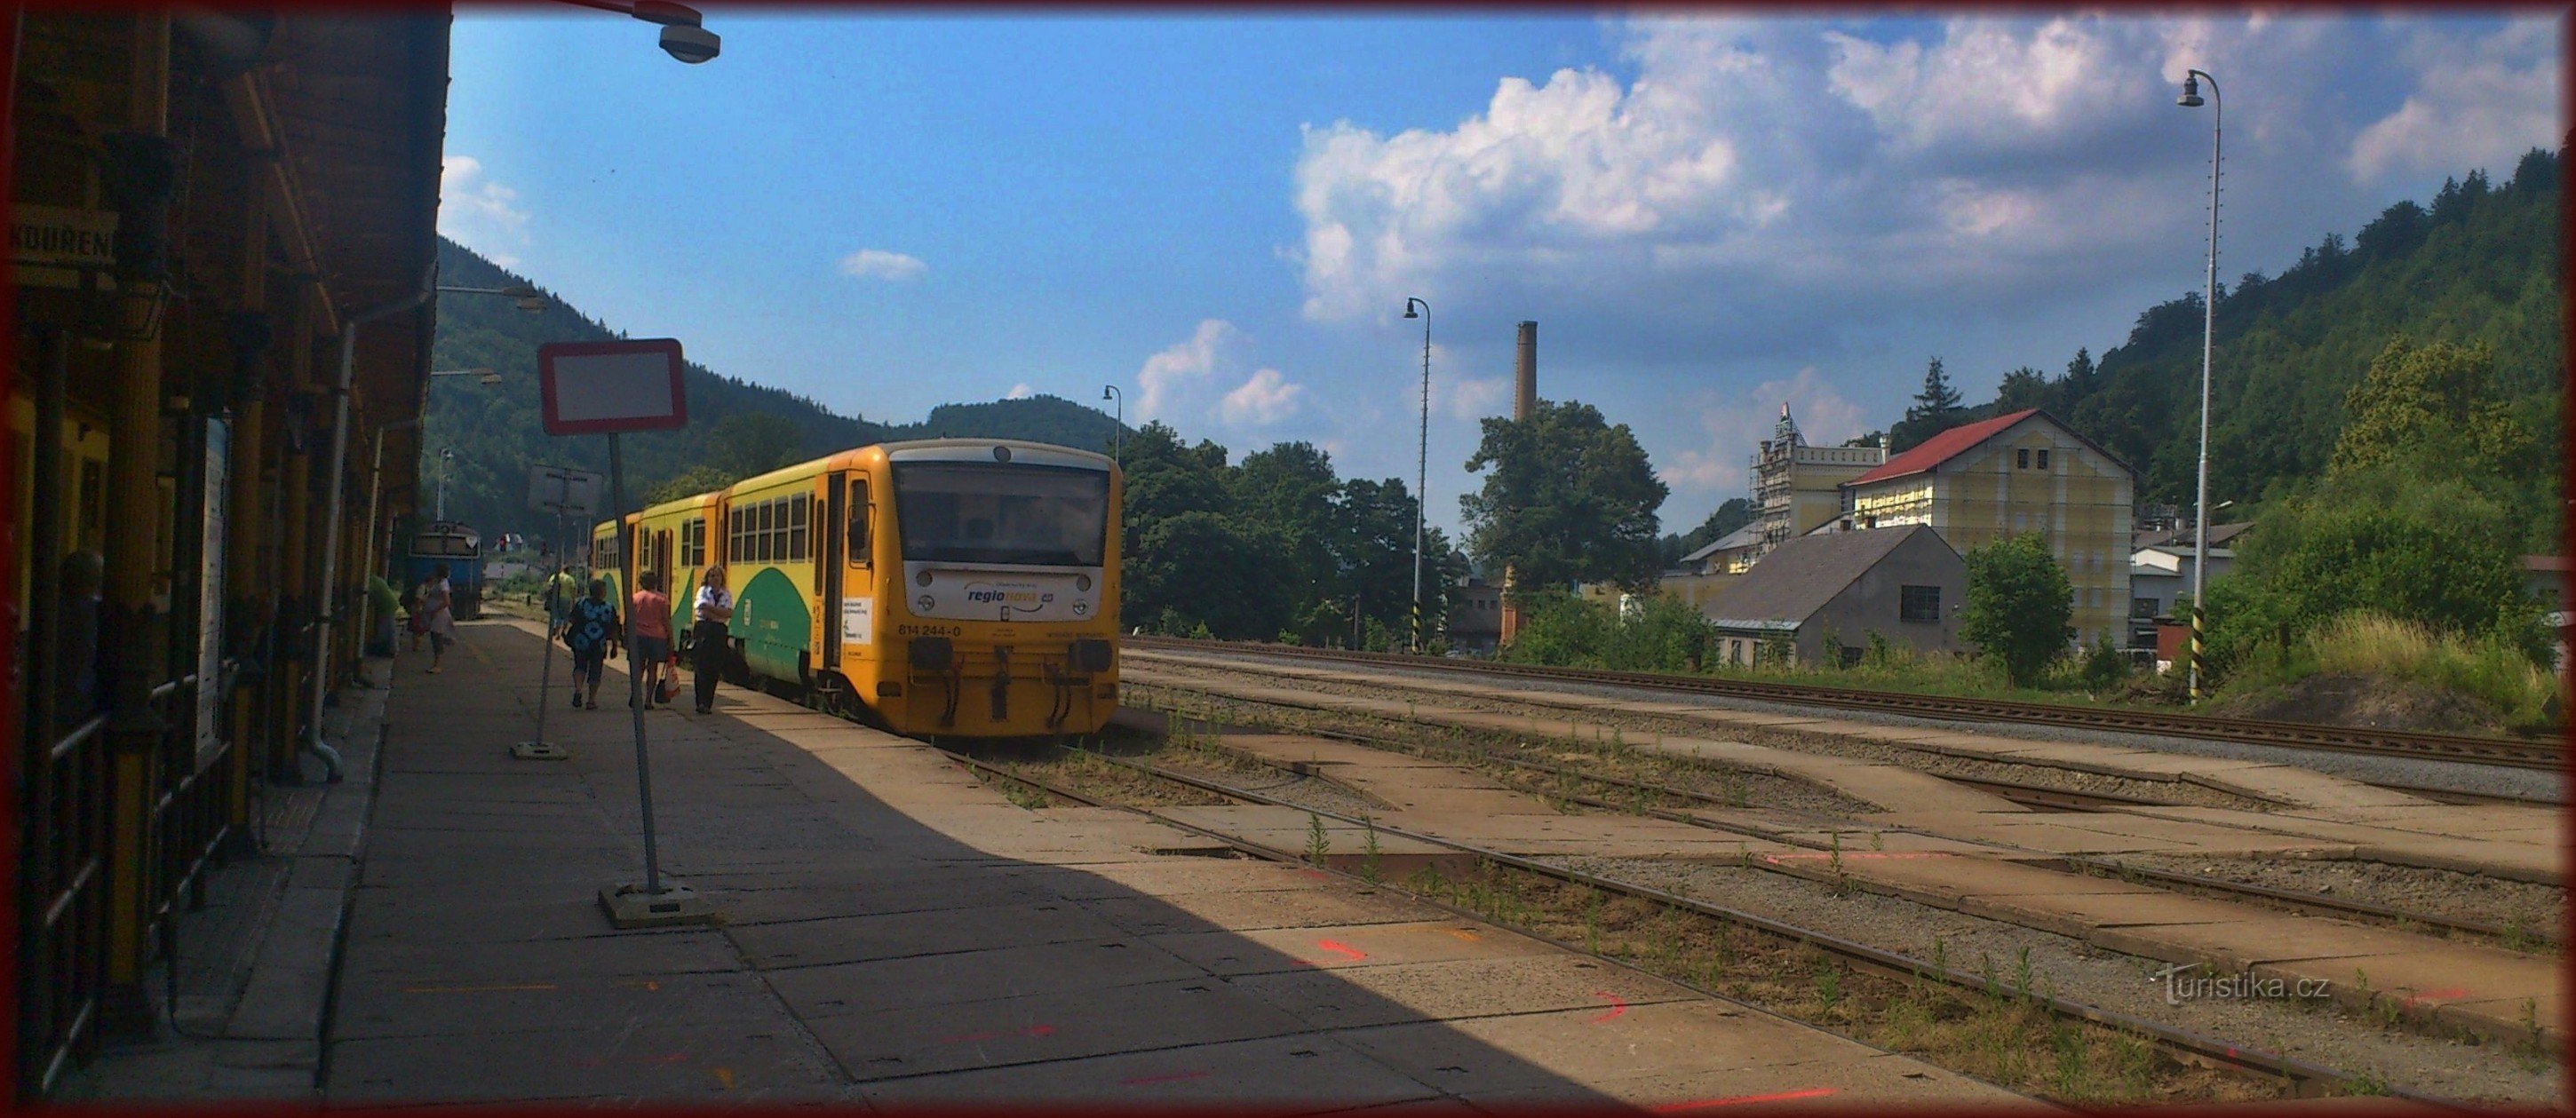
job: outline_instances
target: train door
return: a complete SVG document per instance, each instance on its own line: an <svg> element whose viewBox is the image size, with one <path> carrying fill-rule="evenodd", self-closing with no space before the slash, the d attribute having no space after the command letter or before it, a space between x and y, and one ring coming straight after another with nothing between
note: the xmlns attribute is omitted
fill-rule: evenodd
<svg viewBox="0 0 2576 1118"><path fill-rule="evenodd" d="M814 566L813 579L821 616L823 665L828 669L838 669L842 661L842 647L847 636L836 619L844 615L841 558L844 542L830 526L839 523L842 505L841 474L826 474L818 490L820 496L811 498L815 508L810 520L817 530L812 533Z"/></svg>
<svg viewBox="0 0 2576 1118"><path fill-rule="evenodd" d="M837 557L831 564L844 598L840 610L843 644L872 645L874 592L872 573L872 508L869 483L864 475L845 475L835 480L836 512L827 522L833 529L827 532Z"/></svg>

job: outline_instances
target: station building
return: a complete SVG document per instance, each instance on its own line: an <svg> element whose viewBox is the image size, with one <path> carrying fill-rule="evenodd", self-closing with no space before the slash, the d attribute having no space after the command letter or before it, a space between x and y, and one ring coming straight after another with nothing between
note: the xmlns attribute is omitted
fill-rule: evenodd
<svg viewBox="0 0 2576 1118"><path fill-rule="evenodd" d="M1927 524L1960 554L2017 534L2038 533L2067 575L2073 591L2072 625L2081 644L2107 636L2115 646L2128 644L2135 474L2129 466L2043 411L2031 409L1952 428L1843 483L1847 509L1843 524L1862 530Z"/></svg>
<svg viewBox="0 0 2576 1118"><path fill-rule="evenodd" d="M1716 662L1734 665L1768 664L1784 651L1799 664L1858 663L1873 633L1896 645L1927 653L1958 652L1957 613L1965 595L1965 566L1958 553L1927 525L1815 533L1782 541L1767 558L1727 582L1697 605L1718 631Z"/></svg>
<svg viewBox="0 0 2576 1118"><path fill-rule="evenodd" d="M21 1099L38 1099L106 1038L157 1029L145 972L168 959L175 912L204 903L210 869L254 851L256 787L339 777L336 756L309 730L324 696L358 668L364 580L383 560L391 524L411 514L434 311L431 290L446 99L449 17L446 10L237 16L207 9L94 12L28 9L6 24L14 70L6 79L17 327L8 386L0 607L12 615L0 680L20 737L16 1078Z"/></svg>

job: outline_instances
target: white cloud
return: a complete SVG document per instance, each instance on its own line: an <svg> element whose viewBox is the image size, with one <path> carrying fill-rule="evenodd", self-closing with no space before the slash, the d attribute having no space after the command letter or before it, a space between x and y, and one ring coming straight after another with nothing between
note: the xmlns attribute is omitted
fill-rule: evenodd
<svg viewBox="0 0 2576 1118"><path fill-rule="evenodd" d="M1297 412L1304 387L1289 381L1276 369L1266 367L1258 370L1242 384L1224 395L1219 412L1227 425L1240 428L1269 426L1288 418Z"/></svg>
<svg viewBox="0 0 2576 1118"><path fill-rule="evenodd" d="M442 159L438 231L443 235L478 252L503 268L516 268L520 258L499 249L502 244L528 245L531 214L519 204L519 192L487 177L480 161L470 156L450 155Z"/></svg>
<svg viewBox="0 0 2576 1118"><path fill-rule="evenodd" d="M2462 44L2420 35L2412 53L2421 57L2422 82L2398 110L2364 128L2353 141L2347 165L2357 178L2373 181L2393 171L2452 174L2480 166L2505 174L2515 159L2532 147L2553 148L2560 142L2562 124L2559 111L2559 28L2555 19L2522 20L2478 42Z"/></svg>
<svg viewBox="0 0 2576 1118"><path fill-rule="evenodd" d="M867 248L843 257L838 264L842 275L856 278L903 282L917 279L927 271L926 263L910 255L883 249Z"/></svg>
<svg viewBox="0 0 2576 1118"><path fill-rule="evenodd" d="M1455 378L1445 381L1435 377L1433 387L1436 405L1447 415L1454 419L1471 422L1485 417L1509 414L1514 384L1509 376L1488 378Z"/></svg>
<svg viewBox="0 0 2576 1118"><path fill-rule="evenodd" d="M2394 199L2314 171L2350 158L2357 168L2495 166L2559 134L2555 20L2407 20L2270 12L2168 19L2097 13L2049 18L1966 16L1933 24L1691 17L1627 20L1616 33L1633 78L1592 67L1497 79L1487 100L1453 128L1382 132L1350 120L1308 125L1293 177L1305 315L1325 323L1386 316L1406 295L1430 292L1453 321L1542 313L1612 348L1670 366L1716 351L1735 364L1806 363L1861 347L1905 317L1956 324L1993 314L2040 320L2039 310L2135 289L2170 266L2176 291L2188 286L2205 199L2208 118L2173 105L2185 68L2244 75L2228 108L2230 260L2275 271L2330 228L2350 228ZM2409 106L2388 114L2355 90L2398 90Z"/></svg>
<svg viewBox="0 0 2576 1118"><path fill-rule="evenodd" d="M1703 442L1670 455L1657 474L1677 491L1743 495L1750 481L1749 464L1761 440L1770 437L1785 404L1805 441L1812 445L1838 445L1863 432L1863 408L1843 397L1812 365L1786 378L1764 381L1740 396L1725 398L1716 393L1703 393L1699 402Z"/></svg>
<svg viewBox="0 0 2576 1118"><path fill-rule="evenodd" d="M1243 334L1229 322L1217 318L1200 321L1190 338L1150 356L1139 371L1138 380L1141 390L1137 404L1138 421L1172 417L1182 394L1197 395L1189 390L1209 379L1222 362L1230 362L1243 344Z"/></svg>
<svg viewBox="0 0 2576 1118"><path fill-rule="evenodd" d="M1031 385L1025 382L1015 384L1002 398L1015 400L1030 398L1036 394Z"/></svg>

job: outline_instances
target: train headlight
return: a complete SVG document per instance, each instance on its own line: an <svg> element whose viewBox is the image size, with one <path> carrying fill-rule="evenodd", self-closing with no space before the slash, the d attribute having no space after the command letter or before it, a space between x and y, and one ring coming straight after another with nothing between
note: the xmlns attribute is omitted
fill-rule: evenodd
<svg viewBox="0 0 2576 1118"><path fill-rule="evenodd" d="M916 583L921 586L926 587L931 585L934 577L931 571L924 569L917 574L916 579Z"/></svg>
<svg viewBox="0 0 2576 1118"><path fill-rule="evenodd" d="M918 612L927 613L935 607L936 599L930 595L922 595L916 599L915 605Z"/></svg>
<svg viewBox="0 0 2576 1118"><path fill-rule="evenodd" d="M1091 589L1093 584L1088 574L1076 576L1074 583L1077 592L1087 592Z"/></svg>

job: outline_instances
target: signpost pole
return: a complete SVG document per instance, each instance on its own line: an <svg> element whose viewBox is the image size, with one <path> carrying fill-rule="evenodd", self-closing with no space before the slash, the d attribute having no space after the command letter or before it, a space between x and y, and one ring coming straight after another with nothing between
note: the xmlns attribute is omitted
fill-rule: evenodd
<svg viewBox="0 0 2576 1118"><path fill-rule="evenodd" d="M672 338L546 344L537 349L545 429L552 435L609 434L609 510L623 556L635 556L638 541L629 537L625 520L621 431L678 429L687 423L681 346ZM665 880L660 872L645 720L642 659L631 598L625 608L631 721L636 753L640 814L646 869L642 885L623 883L602 887L599 898L615 926L621 929L718 920L716 909L683 883Z"/></svg>
<svg viewBox="0 0 2576 1118"><path fill-rule="evenodd" d="M530 760L567 760L570 756L568 751L547 741L545 735L547 712L551 702L551 667L553 656L555 620L559 612L568 614L570 604L562 599L561 577L564 570L564 557L559 551L555 558L553 574L546 583L546 594L555 597L556 604L548 608L541 680L534 739L513 745L512 756ZM541 491L549 469L558 491L552 499L538 502L541 508L552 510L556 516L558 541L564 536L564 519L571 505L572 472L568 470L538 466L531 492ZM577 675L573 686L578 689Z"/></svg>
<svg viewBox="0 0 2576 1118"><path fill-rule="evenodd" d="M664 893L660 883L644 712L643 664L633 612L633 596L630 592L624 616L630 680L630 709L636 753L643 838L647 871L645 893L652 898ZM623 545L620 555L632 555L637 541L625 539L622 463L619 434L609 433L611 512Z"/></svg>

